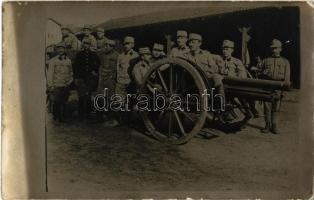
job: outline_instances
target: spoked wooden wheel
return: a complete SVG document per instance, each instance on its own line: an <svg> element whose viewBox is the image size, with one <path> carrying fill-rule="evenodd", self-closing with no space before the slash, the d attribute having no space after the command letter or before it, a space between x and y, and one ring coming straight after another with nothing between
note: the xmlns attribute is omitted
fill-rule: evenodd
<svg viewBox="0 0 314 200"><path fill-rule="evenodd" d="M208 105L207 98L204 98L203 94L206 88L203 78L195 67L185 60L176 58L165 58L155 63L145 76L143 85L140 90L140 94L145 94L149 97L149 101L153 107L145 111L140 112L144 122L149 132L156 138L164 143L173 144L181 144L185 143L199 132L205 123L206 115L205 105Z"/></svg>

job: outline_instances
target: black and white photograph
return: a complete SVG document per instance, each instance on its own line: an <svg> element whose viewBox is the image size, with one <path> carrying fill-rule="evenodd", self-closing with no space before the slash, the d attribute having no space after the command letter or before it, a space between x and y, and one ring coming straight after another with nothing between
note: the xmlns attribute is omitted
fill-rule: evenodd
<svg viewBox="0 0 314 200"><path fill-rule="evenodd" d="M44 60L42 78L45 82L41 93L44 97L43 110L44 122L41 134L44 138L44 184L46 197L53 198L207 198L267 198L278 199L309 198L312 193L312 171L303 166L301 142L302 134L311 135L311 129L307 133L300 131L311 125L300 116L306 113L312 117L312 107L304 105L304 90L308 89L303 83L302 73L313 66L303 64L301 51L303 39L313 43L313 35L307 39L302 38L301 29L314 24L302 24L302 7L311 7L305 2L296 3L278 2L261 3L257 2L114 2L46 2L44 14L44 47L40 59ZM309 179L303 174L308 170Z"/></svg>

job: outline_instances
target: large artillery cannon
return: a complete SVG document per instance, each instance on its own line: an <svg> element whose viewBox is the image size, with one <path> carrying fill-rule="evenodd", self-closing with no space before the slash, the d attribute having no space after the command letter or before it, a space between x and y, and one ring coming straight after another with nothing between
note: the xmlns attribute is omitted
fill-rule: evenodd
<svg viewBox="0 0 314 200"><path fill-rule="evenodd" d="M144 84L141 86L140 93L151 95L150 101L153 101L152 92L152 88L159 86L158 93L163 95L170 106L160 110L148 110L140 112L146 127L153 136L164 143L175 144L181 144L185 143L196 135L203 127L206 121L211 121L215 120L215 116L220 115L226 110L222 109L215 109L217 99L213 98L218 93L212 93L204 98L204 91L214 91L214 84L211 78L209 78L201 68L183 59L175 58L165 58L155 63L147 73L144 79ZM255 100L269 101L273 101L279 98L278 91L289 90L289 85L283 82L278 81L223 77L223 84L226 98L243 98ZM194 98L186 99L193 96ZM175 104L174 108L171 104ZM172 101L175 99L179 101Z"/></svg>

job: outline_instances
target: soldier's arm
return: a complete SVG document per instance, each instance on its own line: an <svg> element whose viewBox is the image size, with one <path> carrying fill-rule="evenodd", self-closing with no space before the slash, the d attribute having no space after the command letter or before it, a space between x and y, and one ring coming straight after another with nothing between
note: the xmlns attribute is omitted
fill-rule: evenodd
<svg viewBox="0 0 314 200"><path fill-rule="evenodd" d="M219 68L217 64L213 55L208 52L207 58L207 62L210 67L211 69L212 67L212 73L219 73Z"/></svg>
<svg viewBox="0 0 314 200"><path fill-rule="evenodd" d="M139 69L140 68L136 66L138 65L135 65L133 70L132 74L134 78L134 80L137 85L141 85L142 83L142 79L141 74Z"/></svg>
<svg viewBox="0 0 314 200"><path fill-rule="evenodd" d="M237 60L238 75L240 78L247 78L247 72L245 67L241 60Z"/></svg>
<svg viewBox="0 0 314 200"><path fill-rule="evenodd" d="M70 59L69 62L70 62L68 68L69 66L69 77L70 77L68 81L67 85L70 85L73 80L73 72L72 63Z"/></svg>
<svg viewBox="0 0 314 200"><path fill-rule="evenodd" d="M290 84L290 64L288 60L286 60L285 73L285 82L288 84Z"/></svg>
<svg viewBox="0 0 314 200"><path fill-rule="evenodd" d="M53 64L55 64L53 60L50 60L48 64L47 77L47 84L48 88L53 86L53 76L54 72L55 68L54 70L55 65Z"/></svg>

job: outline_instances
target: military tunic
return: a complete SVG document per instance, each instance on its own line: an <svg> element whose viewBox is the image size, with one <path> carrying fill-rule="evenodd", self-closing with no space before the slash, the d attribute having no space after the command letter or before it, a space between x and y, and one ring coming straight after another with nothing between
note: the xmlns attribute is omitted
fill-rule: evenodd
<svg viewBox="0 0 314 200"><path fill-rule="evenodd" d="M145 61L142 60L139 62L134 66L133 73L132 73L136 84L139 85L141 85L143 82L143 80L150 67L150 64Z"/></svg>
<svg viewBox="0 0 314 200"><path fill-rule="evenodd" d="M139 56L137 52L132 49L132 50L128 51L130 52L119 54L117 64L117 82L121 84L128 84L130 83L130 79L128 71L128 69L130 66L130 61L138 57Z"/></svg>
<svg viewBox="0 0 314 200"><path fill-rule="evenodd" d="M97 51L100 51L104 49L105 43L107 39L106 37L102 38L96 40L97 44Z"/></svg>
<svg viewBox="0 0 314 200"><path fill-rule="evenodd" d="M283 81L288 82L286 83L290 82L290 65L289 61L285 58L281 57L270 57L263 60L262 65L263 74L267 76L266 77L272 80Z"/></svg>
<svg viewBox="0 0 314 200"><path fill-rule="evenodd" d="M181 48L177 47L175 47L171 49L170 56L173 57L186 58L186 56L190 50L189 47L185 46Z"/></svg>
<svg viewBox="0 0 314 200"><path fill-rule="evenodd" d="M61 59L59 55L48 61L48 62L47 83L48 87L65 87L69 85L73 80L73 76L72 65L71 60L67 57L66 57L63 59Z"/></svg>
<svg viewBox="0 0 314 200"><path fill-rule="evenodd" d="M99 75L99 79L98 90L101 91L105 89L103 88L108 88L108 91L110 95L114 93L115 84L116 78L116 73L117 67L116 69L117 63L118 54L116 51L112 51L112 52L105 53L104 52L100 58L100 62Z"/></svg>
<svg viewBox="0 0 314 200"><path fill-rule="evenodd" d="M218 73L218 66L215 61L214 58L211 53L205 50L199 50L199 51L194 53L190 52L189 51L186 55L185 53L187 59L192 62L194 63L201 68L204 73L208 76L212 76L213 74Z"/></svg>
<svg viewBox="0 0 314 200"><path fill-rule="evenodd" d="M125 102L125 97L126 99L128 85L132 82L131 81L129 74L130 70L130 63L131 63L139 57L138 53L132 49L126 53L124 52L120 54L119 55L117 61L117 81L115 89L115 92L123 97L123 102Z"/></svg>
<svg viewBox="0 0 314 200"><path fill-rule="evenodd" d="M283 81L287 83L290 83L290 65L289 61L285 58L281 57L271 57L264 59L262 62L262 69L264 77L264 78L277 81ZM277 114L276 114L279 101L277 100L278 101L268 102L264 102L264 111L266 127L267 126L273 127L276 126L277 116ZM277 95L280 96L279 91L277 91Z"/></svg>
<svg viewBox="0 0 314 200"><path fill-rule="evenodd" d="M97 49L97 43L96 38L92 35L87 35L89 36L84 36L83 40L89 40L91 44L90 48L92 49L90 50L96 51Z"/></svg>
<svg viewBox="0 0 314 200"><path fill-rule="evenodd" d="M247 78L247 73L245 68L241 60L238 59L234 57L230 57L232 58L227 58L223 60L223 67L220 73L224 75L226 75L232 77Z"/></svg>

